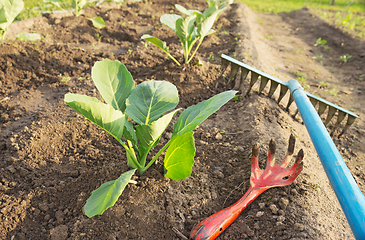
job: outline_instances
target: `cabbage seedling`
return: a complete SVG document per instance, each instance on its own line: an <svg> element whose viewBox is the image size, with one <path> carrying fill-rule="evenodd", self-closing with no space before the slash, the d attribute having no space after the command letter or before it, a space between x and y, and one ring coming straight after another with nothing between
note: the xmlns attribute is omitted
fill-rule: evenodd
<svg viewBox="0 0 365 240"><path fill-rule="evenodd" d="M75 110L113 136L124 148L126 152L127 165L134 169L124 173L117 179L103 184L93 192L84 207L84 213L89 217L100 215L109 207L113 206L137 169L142 175L157 159L164 152L164 176L174 180L180 180L188 177L191 173L194 162L195 150L193 131L196 127L227 102L235 95L237 91L227 91L216 95L209 99L187 108L181 113L173 127L172 135L168 142L164 145L152 159L147 160L148 154L152 148L156 147L162 134L171 121L173 116L182 109L175 109L179 101L178 92L174 84L164 81L146 81L136 86L131 75L124 65L117 61L106 59L95 63L92 69L92 78L106 104L93 97L69 93L65 95L64 101Z"/></svg>
<svg viewBox="0 0 365 240"><path fill-rule="evenodd" d="M24 2L21 0L0 0L0 43L3 43L5 35L8 29L8 28L14 20L17 15L21 12L24 6Z"/></svg>
<svg viewBox="0 0 365 240"><path fill-rule="evenodd" d="M75 10L75 16L78 16L76 17L80 16L80 11L83 9L87 2L86 0L73 0L72 5L72 6Z"/></svg>
<svg viewBox="0 0 365 240"><path fill-rule="evenodd" d="M166 14L160 17L160 21L171 29L176 33L180 40L183 49L183 53L185 61L185 64L187 64L191 61L201 44L204 38L209 35L215 33L212 27L219 14L225 10L229 6L221 4L226 1L225 0L221 1L208 1L208 8L202 13L197 10L186 10L183 6L176 4L175 7L181 12L188 16L182 17L176 14ZM168 55L177 65L182 66L169 52L169 50L165 42L159 39L148 34L144 34L141 38L152 43L158 47ZM197 45L194 50L190 57L189 56L192 49L197 42ZM229 4L232 2L231 0L227 3Z"/></svg>
<svg viewBox="0 0 365 240"><path fill-rule="evenodd" d="M89 18L89 19L92 23L95 28L101 29L105 27L105 22L103 18L99 16L94 18Z"/></svg>
<svg viewBox="0 0 365 240"><path fill-rule="evenodd" d="M80 16L80 12L85 6L87 2L87 0L72 0L72 7L74 8L75 12L75 16ZM43 0L43 2L48 3L50 3L57 7L63 11L67 11L63 8L62 8L59 0Z"/></svg>

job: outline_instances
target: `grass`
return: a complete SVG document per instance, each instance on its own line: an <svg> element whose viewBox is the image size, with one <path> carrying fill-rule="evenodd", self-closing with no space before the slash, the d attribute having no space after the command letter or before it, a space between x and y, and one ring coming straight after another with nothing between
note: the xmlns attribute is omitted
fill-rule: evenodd
<svg viewBox="0 0 365 240"><path fill-rule="evenodd" d="M258 11L278 13L283 12L288 12L306 7L313 9L318 16L326 21L333 23L343 28L345 32L353 33L361 38L365 38L365 0L335 0L335 5L331 5L332 0L263 0L239 0L253 9Z"/></svg>
<svg viewBox="0 0 365 240"><path fill-rule="evenodd" d="M335 12L327 9L315 9L316 13L323 19L331 23L334 23L339 26L343 28L346 32L351 33L355 33L357 36L362 38L365 37L365 16L364 14L354 12L350 10L344 9L343 11L339 11Z"/></svg>
<svg viewBox="0 0 365 240"><path fill-rule="evenodd" d="M264 0L266 1L260 0L239 0L241 1L253 9L259 11L279 13L280 12L288 12L300 9L306 6L313 9L328 9L332 10L341 11L347 7L347 10L355 12L365 12L365 4L363 0L358 0L353 3L349 6L348 5L353 1L347 0L336 0L334 6L331 6L331 0Z"/></svg>

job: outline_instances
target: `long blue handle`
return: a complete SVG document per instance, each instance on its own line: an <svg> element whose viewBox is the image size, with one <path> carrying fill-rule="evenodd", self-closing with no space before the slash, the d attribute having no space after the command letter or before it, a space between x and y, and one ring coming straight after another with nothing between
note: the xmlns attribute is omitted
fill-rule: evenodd
<svg viewBox="0 0 365 240"><path fill-rule="evenodd" d="M291 79L288 83L291 93L295 101L300 114L318 154L332 187L338 199L356 239L365 239L365 198L355 181L327 131L318 114L306 95L304 90L301 86L295 79Z"/></svg>

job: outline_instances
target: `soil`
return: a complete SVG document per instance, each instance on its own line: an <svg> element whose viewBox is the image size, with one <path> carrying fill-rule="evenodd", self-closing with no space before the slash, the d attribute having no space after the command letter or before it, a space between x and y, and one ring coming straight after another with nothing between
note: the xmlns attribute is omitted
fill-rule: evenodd
<svg viewBox="0 0 365 240"><path fill-rule="evenodd" d="M105 182L115 179L128 170L124 151L117 141L74 111L62 101L67 91L100 97L91 79L91 68L95 62L107 58L121 61L131 73L137 84L150 79L170 81L178 87L180 100L179 107L185 108L233 87L227 80L228 71L220 77L220 54L224 53L285 81L297 77L294 73L298 71L307 79L304 84L311 86L307 90L356 113L363 119L365 84L364 77L365 41L347 34L323 21L307 8L283 14L257 13L240 3L233 4L215 23L216 34L205 38L193 62L202 61L202 66L192 64L179 67L160 50L150 45L146 47L140 37L147 33L165 40L173 53L182 62L181 45L173 32L159 23L159 16L176 11L173 4L178 3L190 9L205 10L205 1L171 1L155 0L135 3L128 2L119 9L112 5L87 8L80 17L49 14L12 24L7 40L0 48L0 239L12 240L41 239L63 240L70 239L184 239L180 234L187 236L194 225L214 213L236 202L249 187L251 148L257 141L260 145L261 162L266 161L269 139L275 139L277 146L277 159L282 159L286 152L289 135L293 132L297 137L296 151L304 149L304 169L292 185L267 190L246 208L232 225L216 239L355 239L330 185L306 130L299 117L285 111L284 103L277 104L275 100L255 91L246 97L243 87L240 93L242 97L225 105L195 130L196 154L192 175L185 180L173 181L163 177L162 159L158 161L143 175L134 177L138 185L128 185L116 204L102 215L88 219L81 211L91 192ZM364 135L364 121L360 119L339 139L340 128L334 135L334 141L362 192L365 193ZM20 31L41 33L43 40L33 43L10 40ZM106 27L100 30L94 28L88 18L97 16L104 17ZM170 138L172 130L170 125L156 149ZM330 50L314 44L319 37L326 40ZM352 56L346 64L338 57L347 54ZM323 54L321 59L312 58Z"/></svg>

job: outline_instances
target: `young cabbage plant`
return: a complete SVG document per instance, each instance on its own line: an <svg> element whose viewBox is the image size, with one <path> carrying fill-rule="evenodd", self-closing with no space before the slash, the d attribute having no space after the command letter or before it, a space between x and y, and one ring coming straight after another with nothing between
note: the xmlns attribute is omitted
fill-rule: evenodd
<svg viewBox="0 0 365 240"><path fill-rule="evenodd" d="M80 16L80 11L83 9L87 2L86 0L73 0L72 2L72 6L75 10L75 16L78 16L76 17Z"/></svg>
<svg viewBox="0 0 365 240"><path fill-rule="evenodd" d="M73 8L75 12L75 16L80 16L80 12L85 6L87 2L87 0L72 0L72 8ZM60 10L68 12L62 6L61 8L62 1L58 0L43 0L44 3L50 3L59 8Z"/></svg>
<svg viewBox="0 0 365 240"><path fill-rule="evenodd" d="M63 11L67 12L67 10L65 10L65 9L61 7L59 0L43 0L44 3L50 3L58 8Z"/></svg>
<svg viewBox="0 0 365 240"><path fill-rule="evenodd" d="M211 29L215 21L220 13L227 9L228 5L234 2L230 0L227 5L223 5L224 1L207 1L209 7L202 13L197 10L188 10L182 6L177 4L175 6L180 12L188 16L184 17L176 14L166 14L160 17L160 21L174 31L179 38L182 46L185 64L189 64L206 36L207 36L216 32L212 29ZM169 50L165 42L157 38L147 34L142 36L143 39L154 44L166 53L177 65L182 66L169 52ZM190 53L197 42L197 44L191 56Z"/></svg>
<svg viewBox="0 0 365 240"><path fill-rule="evenodd" d="M100 215L108 208L113 206L137 169L141 175L164 153L164 176L174 180L180 180L188 177L191 173L194 162L195 150L193 131L196 127L236 95L236 91L229 91L223 92L197 104L189 107L182 112L173 126L172 136L156 155L147 159L148 155L152 148L156 147L163 133L173 118L182 109L175 109L179 101L178 92L174 84L164 81L146 81L136 86L131 75L124 65L117 61L106 59L96 62L92 70L92 78L105 103L93 97L69 93L65 95L64 101L75 110L110 134L122 145L126 152L127 165L134 169L122 174L118 179L105 183L95 190L87 201L83 212L89 217Z"/></svg>
<svg viewBox="0 0 365 240"><path fill-rule="evenodd" d="M5 35L8 29L8 28L14 20L17 15L21 12L24 7L24 2L21 0L0 0L0 43L3 43Z"/></svg>
<svg viewBox="0 0 365 240"><path fill-rule="evenodd" d="M94 18L89 18L89 19L92 23L95 28L101 29L105 27L105 22L103 18L99 16L98 16Z"/></svg>

